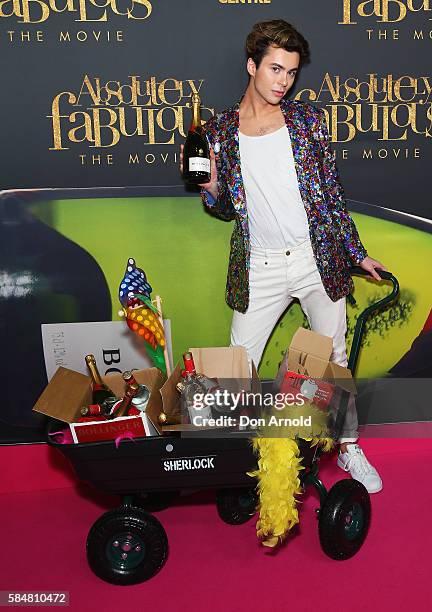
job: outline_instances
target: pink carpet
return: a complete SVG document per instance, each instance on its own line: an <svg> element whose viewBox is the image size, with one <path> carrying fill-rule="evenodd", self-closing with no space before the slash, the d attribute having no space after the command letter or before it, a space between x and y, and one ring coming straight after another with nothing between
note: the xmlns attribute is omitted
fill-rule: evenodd
<svg viewBox="0 0 432 612"><path fill-rule="evenodd" d="M78 611L95 610L113 611L138 610L205 612L286 610L295 611L346 609L355 612L371 607L378 610L430 610L432 598L429 557L432 546L431 510L432 504L431 470L432 440L365 440L363 446L369 457L379 468L384 482L384 491L372 497L373 518L368 538L358 555L348 561L336 562L326 557L320 549L315 512L318 502L312 489L303 499L300 529L276 554L261 547L255 537L254 520L237 527L226 525L218 517L211 493L197 493L183 498L174 506L156 514L166 529L170 546L169 558L161 572L150 581L132 587L116 587L103 582L93 575L86 563L85 542L90 525L105 511L115 506L118 501L80 484L75 484L66 475L62 487L39 490L23 480L23 492L16 483L11 492L1 487L0 508L2 540L0 590L67 590L70 594L70 609ZM344 476L329 456L321 460L321 477L327 486ZM10 447L0 451L4 471L6 454L26 453L26 447ZM53 480L47 480L48 487L61 485L61 476L56 472ZM44 445L33 446L33 453L42 455L48 451ZM49 455L49 462L54 470L55 456Z"/></svg>

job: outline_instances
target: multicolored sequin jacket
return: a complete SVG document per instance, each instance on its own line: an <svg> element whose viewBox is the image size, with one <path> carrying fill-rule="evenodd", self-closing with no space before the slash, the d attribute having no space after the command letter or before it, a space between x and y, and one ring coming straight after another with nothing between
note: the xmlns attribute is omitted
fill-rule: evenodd
<svg viewBox="0 0 432 612"><path fill-rule="evenodd" d="M281 107L290 136L300 192L308 218L310 237L315 259L327 293L334 302L352 291L352 281L348 269L350 265L360 263L367 255L352 219L348 213L333 154L330 147L329 138L324 112L307 103L283 99ZM229 306L240 312L246 312L249 302L249 273L250 245L248 216L244 185L242 180L239 147L239 103L213 117L204 125L211 146L218 142L220 150L217 162L218 180L218 196L216 200L203 189L201 193L204 204L213 214L225 220L236 220L232 236L226 290L226 300Z"/></svg>

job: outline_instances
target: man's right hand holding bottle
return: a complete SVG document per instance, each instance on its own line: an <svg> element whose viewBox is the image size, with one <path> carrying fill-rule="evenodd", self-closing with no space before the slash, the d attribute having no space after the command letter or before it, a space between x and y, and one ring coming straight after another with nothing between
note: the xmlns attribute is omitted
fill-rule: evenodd
<svg viewBox="0 0 432 612"><path fill-rule="evenodd" d="M217 157L212 147L210 145L209 149L210 155L210 168L211 178L209 182L203 184L199 184L199 186L205 189L216 201L218 193L218 180L216 162ZM183 175L183 157L184 145L180 145L180 171Z"/></svg>

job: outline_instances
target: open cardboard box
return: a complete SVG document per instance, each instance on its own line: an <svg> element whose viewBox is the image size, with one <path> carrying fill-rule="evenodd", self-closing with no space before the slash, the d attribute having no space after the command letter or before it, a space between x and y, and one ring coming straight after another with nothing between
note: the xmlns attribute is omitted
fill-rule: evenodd
<svg viewBox="0 0 432 612"><path fill-rule="evenodd" d="M279 369L276 379L276 385L277 389L281 389L286 372L294 372L314 379L318 382L321 380L335 385L351 393L356 393L355 385L350 370L330 361L333 348L333 339L304 328L299 328L293 336L292 340Z"/></svg>
<svg viewBox="0 0 432 612"><path fill-rule="evenodd" d="M261 388L259 378L255 367L252 362L252 374L250 371L246 348L238 346L233 347L221 347L195 348L189 349L193 356L197 373L201 373L210 378L217 378L221 383L223 388L234 393L245 391L259 392ZM181 373L183 366L178 363L171 375L163 385L160 391L163 403L164 410L169 422L161 428L164 432L183 431L194 429L193 425L181 423L181 410L180 397L175 385L182 380Z"/></svg>
<svg viewBox="0 0 432 612"><path fill-rule="evenodd" d="M33 410L69 424L74 443L104 440L113 440L123 433L130 431L135 437L139 437L187 430L194 426L181 423L180 395L176 389L176 385L181 379L182 365L178 364L168 380L159 369L155 368L134 371L134 376L139 383L144 384L150 389L149 403L144 414L130 417L122 417L108 421L100 421L77 423L81 407L91 403L91 378L85 375L63 367L58 369L33 408ZM231 392L249 391L258 392L260 388L260 382L254 365L252 363L252 379L250 373L246 350L242 347L191 348L197 371L211 378L217 378L223 382L223 387ZM124 381L119 373L102 377L118 398L122 397L124 392ZM164 411L167 417L167 425L161 426L157 418Z"/></svg>
<svg viewBox="0 0 432 612"><path fill-rule="evenodd" d="M32 409L33 410L68 424L75 443L105 440L115 440L119 435L131 432L136 437L162 434L157 418L162 411L162 399L159 391L166 378L158 368L151 368L134 371L134 376L138 382L147 386L151 392L145 414L128 417L121 417L108 421L98 421L82 423L75 422L80 418L80 408L90 404L92 398L90 377L60 366ZM105 381L119 399L124 395L124 383L121 374L115 373L102 378Z"/></svg>

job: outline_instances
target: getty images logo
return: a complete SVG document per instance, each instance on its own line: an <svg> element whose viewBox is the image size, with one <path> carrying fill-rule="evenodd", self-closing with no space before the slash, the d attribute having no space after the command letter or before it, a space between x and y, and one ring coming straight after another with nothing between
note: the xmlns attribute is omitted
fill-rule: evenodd
<svg viewBox="0 0 432 612"><path fill-rule="evenodd" d="M215 469L214 461L216 456L204 456L198 457L189 457L166 460L163 461L164 471L177 471L206 470Z"/></svg>
<svg viewBox="0 0 432 612"><path fill-rule="evenodd" d="M358 18L365 18L376 17L377 22L382 23L395 23L403 21L409 13L413 13L428 12L432 11L432 0L368 0L360 2L357 0L341 0L343 9L342 21L337 22L341 25L354 25L358 23ZM428 15L430 20L432 15Z"/></svg>

